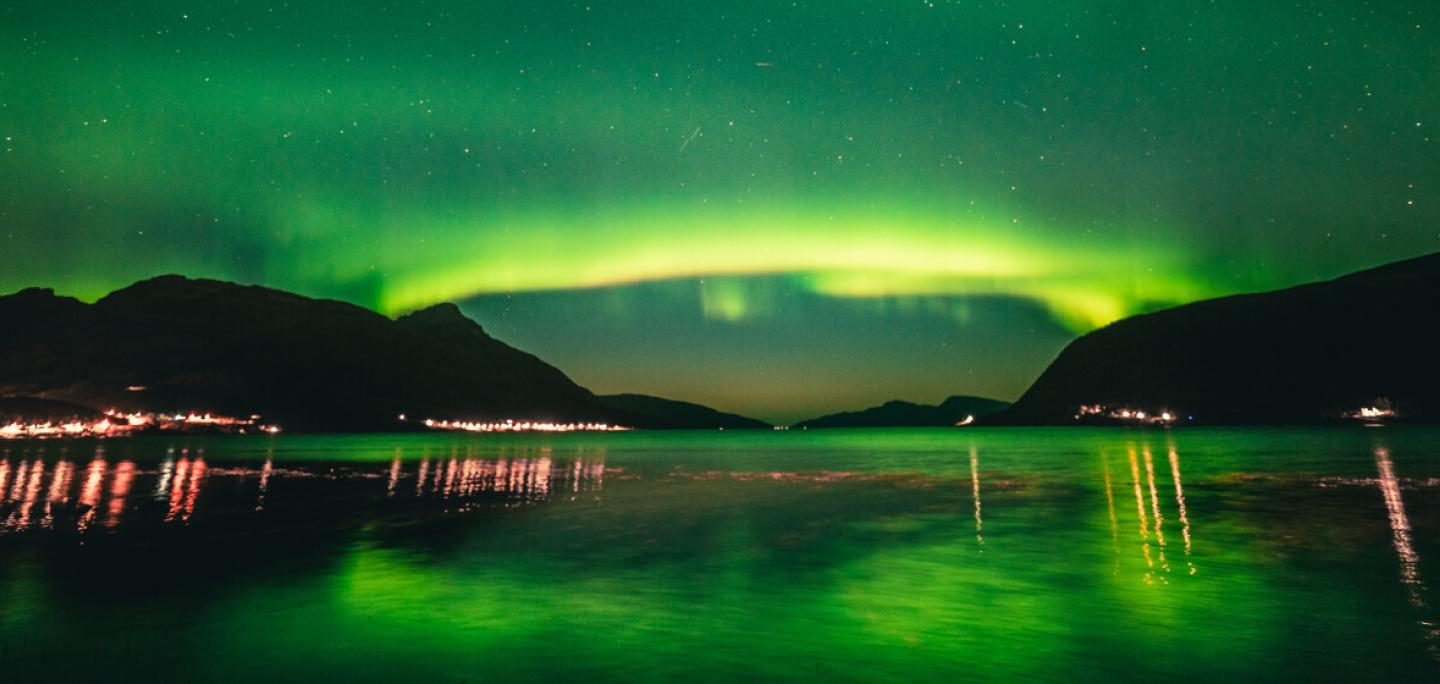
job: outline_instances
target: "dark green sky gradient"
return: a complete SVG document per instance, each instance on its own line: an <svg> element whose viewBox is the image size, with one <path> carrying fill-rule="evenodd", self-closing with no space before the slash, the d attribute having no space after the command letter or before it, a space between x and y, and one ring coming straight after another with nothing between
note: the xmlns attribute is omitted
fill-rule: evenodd
<svg viewBox="0 0 1440 684"><path fill-rule="evenodd" d="M43 283L86 298L165 271L238 280L347 299L391 314L440 300L460 300L499 336L539 353L598 390L644 389L779 418L898 397L933 400L960 391L1013 398L1071 335L1120 315L1208 296L1287 285L1440 248L1440 116L1440 6L1390 2L833 2L817 3L536 2L318 3L7 3L0 12L0 292Z"/></svg>

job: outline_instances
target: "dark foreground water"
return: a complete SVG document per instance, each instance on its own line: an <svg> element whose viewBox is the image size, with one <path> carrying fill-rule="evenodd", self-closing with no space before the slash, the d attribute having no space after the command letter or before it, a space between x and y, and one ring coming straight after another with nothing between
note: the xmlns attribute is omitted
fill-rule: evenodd
<svg viewBox="0 0 1440 684"><path fill-rule="evenodd" d="M0 681L333 681L1016 680L1437 680L1440 672L1440 555L1440 431L1356 428L1321 430L937 430L569 435L157 438L95 442L0 443Z"/></svg>

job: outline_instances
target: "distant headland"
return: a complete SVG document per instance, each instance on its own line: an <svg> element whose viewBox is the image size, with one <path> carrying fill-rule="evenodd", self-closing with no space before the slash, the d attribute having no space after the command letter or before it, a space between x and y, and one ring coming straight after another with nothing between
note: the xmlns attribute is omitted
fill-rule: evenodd
<svg viewBox="0 0 1440 684"><path fill-rule="evenodd" d="M1007 402L978 397L964 396L953 396L934 406L919 404L898 400L892 400L881 405L857 411L836 413L800 422L791 427L798 429L892 427L944 427L968 425L983 417L996 413L1011 405Z"/></svg>

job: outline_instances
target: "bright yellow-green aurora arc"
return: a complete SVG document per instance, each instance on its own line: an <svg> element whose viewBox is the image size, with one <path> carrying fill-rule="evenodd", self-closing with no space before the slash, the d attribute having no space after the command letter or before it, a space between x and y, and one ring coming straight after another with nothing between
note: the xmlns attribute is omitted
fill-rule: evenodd
<svg viewBox="0 0 1440 684"><path fill-rule="evenodd" d="M1123 254L1084 245L1060 244L1040 233L1031 233L981 217L920 215L899 208L837 207L834 217L772 209L760 212L659 210L593 218L590 222L566 217L524 216L502 226L446 227L455 237L430 246L401 246L375 257L385 271L415 274L381 291L377 305L383 311L402 312L440 301L492 293L604 287L637 282L700 277L793 274L801 285L814 292L835 297L883 297L1008 295L1035 298L1078 330L1087 330L1136 311L1145 303L1178 303L1211 293L1204 286L1171 275L1185 266L1154 247L1128 246ZM745 317L747 305L739 293L709 308L715 315L734 321ZM568 245L576 232L586 237ZM363 264L364 254L347 260Z"/></svg>
<svg viewBox="0 0 1440 684"><path fill-rule="evenodd" d="M782 420L899 397L932 402L955 392L1014 398L1073 335L1138 312L1212 296L1294 284L1440 248L1435 141L1437 10L1334 1L1295 7L1152 6L1147 4L845 2L818 3L404 3L294 3L272 7L206 2L91 7L22 2L0 9L0 293L40 284L90 300L138 279L169 272L250 282L347 300L390 315L453 300L499 337L549 360L597 391L646 391Z"/></svg>

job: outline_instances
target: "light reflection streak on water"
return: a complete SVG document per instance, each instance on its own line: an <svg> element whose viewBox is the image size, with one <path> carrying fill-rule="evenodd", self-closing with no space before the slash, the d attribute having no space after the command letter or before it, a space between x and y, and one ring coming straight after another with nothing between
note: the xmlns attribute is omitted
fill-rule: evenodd
<svg viewBox="0 0 1440 684"><path fill-rule="evenodd" d="M273 448L267 451L267 457L265 463L263 464L259 480L257 501L255 509L258 512L263 510L266 496L273 471Z"/></svg>
<svg viewBox="0 0 1440 684"><path fill-rule="evenodd" d="M1388 449L1379 446L1374 451L1379 477L1379 483L1387 510L1392 536L1392 542L1400 563L1400 580L1411 605L1422 613L1418 622L1424 631L1428 649L1432 657L1440 661L1440 626L1430 616L1431 610L1425 597L1427 588L1419 572L1420 558L1413 546L1411 525L1403 503L1400 487Z"/></svg>
<svg viewBox="0 0 1440 684"><path fill-rule="evenodd" d="M392 462L387 485L387 496L391 497L395 496L397 486L402 464L402 450L397 448Z"/></svg>
<svg viewBox="0 0 1440 684"><path fill-rule="evenodd" d="M422 457L418 469L416 488L415 492L417 496L423 494L423 490L426 482L426 478L429 465L428 449L426 455Z"/></svg>
<svg viewBox="0 0 1440 684"><path fill-rule="evenodd" d="M101 449L82 470L66 459L49 466L39 458L18 461L0 460L0 474L5 480L0 492L5 517L0 518L0 534L39 528L54 529L58 520L72 520L76 531L82 534L101 521L106 528L119 528L128 516L131 492L147 478L154 478L157 504L165 523L188 523L203 505L202 489L215 478L245 478L259 472L255 511L266 509L275 477L313 478L315 482L326 481L305 470L283 470L275 465L272 451L258 470L224 469L211 471L202 454L182 450L177 460L173 453L148 473L128 459L110 466ZM454 511L471 509L471 498L481 495L501 495L500 506L535 504L561 492L573 500L578 493L603 489L604 451L577 454L575 462L558 465L547 450L503 450L500 457L478 458L476 449L469 449L464 459L457 456L438 464L424 458L408 470L417 480L416 498L455 502ZM384 490L375 493L388 498L400 496L399 482L407 477L404 455L399 449L387 472L357 475L359 480L385 480ZM38 515L35 506L42 505L44 516Z"/></svg>
<svg viewBox="0 0 1440 684"><path fill-rule="evenodd" d="M459 496L463 497L467 497L473 494L478 486L478 481L479 463L474 459L468 458L461 463Z"/></svg>
<svg viewBox="0 0 1440 684"><path fill-rule="evenodd" d="M54 521L54 508L68 501L68 488L71 480L73 469L73 464L67 460L57 462L51 477L51 484L47 491L44 509L45 513L40 524L43 528L52 526Z"/></svg>
<svg viewBox="0 0 1440 684"><path fill-rule="evenodd" d="M196 461L191 465L191 471L184 502L183 510L181 517L182 522L188 522L194 512L200 488L200 483L206 470L206 465L203 457L197 457Z"/></svg>
<svg viewBox="0 0 1440 684"><path fill-rule="evenodd" d="M446 464L443 482L442 495L445 498L449 498L455 486L457 474L457 460L453 455Z"/></svg>
<svg viewBox="0 0 1440 684"><path fill-rule="evenodd" d="M10 467L8 460L0 464L0 473L7 478L13 475L14 479L10 489L3 486L9 480L0 480L0 503L8 504L18 500L21 483L28 469L28 462L22 458L16 464L13 471Z"/></svg>
<svg viewBox="0 0 1440 684"><path fill-rule="evenodd" d="M1139 522L1139 531L1142 542L1142 552L1148 568L1154 569L1154 562L1150 550L1148 523L1144 502L1136 452L1132 445L1127 449L1131 471L1133 487L1137 508L1137 514ZM1146 577L1147 582L1153 581L1153 572L1147 572Z"/></svg>
<svg viewBox="0 0 1440 684"><path fill-rule="evenodd" d="M105 524L108 528L117 526L120 522L136 469L134 463L127 460L120 463L116 468L111 487L109 507Z"/></svg>
<svg viewBox="0 0 1440 684"><path fill-rule="evenodd" d="M1163 518L1161 513L1155 480L1153 459L1150 447L1147 445L1143 447L1143 457L1146 470L1148 487L1152 508L1155 535L1157 540L1158 560L1163 570L1168 573L1170 569L1166 559L1165 550L1166 544L1163 533ZM1168 581L1162 576L1162 581Z"/></svg>
<svg viewBox="0 0 1440 684"><path fill-rule="evenodd" d="M180 513L184 499L184 487L190 472L190 462L188 458L182 457L176 462L174 473L170 480L169 506L165 521L173 522Z"/></svg>
<svg viewBox="0 0 1440 684"><path fill-rule="evenodd" d="M28 461L21 460L17 465L13 478L13 483L9 492L6 498L7 503L20 501L26 479L30 466Z"/></svg>
<svg viewBox="0 0 1440 684"><path fill-rule="evenodd" d="M63 504L68 500L68 490L73 472L73 464L67 460L62 460L56 464L51 483L47 496L47 502Z"/></svg>
<svg viewBox="0 0 1440 684"><path fill-rule="evenodd" d="M32 509L39 494L45 469L45 462L37 459L31 462L28 472L23 476L17 474L15 485L19 492L11 498L19 502L17 509L12 513L10 526L18 530L22 530L29 526ZM23 483L23 488L19 487Z"/></svg>
<svg viewBox="0 0 1440 684"><path fill-rule="evenodd" d="M84 532L94 520L98 507L101 491L101 486L107 466L101 455L97 453L96 457L92 460L87 468L87 474L80 498L80 503L84 511L77 523L77 531Z"/></svg>
<svg viewBox="0 0 1440 684"><path fill-rule="evenodd" d="M1170 463L1179 517L1182 525L1182 535L1187 566L1190 574L1194 574L1198 571L1190 559L1192 548L1192 543L1190 523L1183 488L1178 451L1172 439L1167 441L1168 459Z"/></svg>
<svg viewBox="0 0 1440 684"><path fill-rule="evenodd" d="M971 471L972 493L974 501L974 513L977 544L984 546L981 496L980 498L980 484L978 468L978 451L976 446L972 444L969 451Z"/></svg>
<svg viewBox="0 0 1440 684"><path fill-rule="evenodd" d="M1108 453L1102 450L1102 469L1111 535L1114 560L1114 574L1118 575L1120 554L1119 539L1119 529L1112 483L1112 478Z"/></svg>
<svg viewBox="0 0 1440 684"><path fill-rule="evenodd" d="M166 457L162 462L160 468L160 472L155 489L153 494L153 498L158 501L164 501L168 498L170 483L173 476L175 466L174 451L174 447L166 449Z"/></svg>

